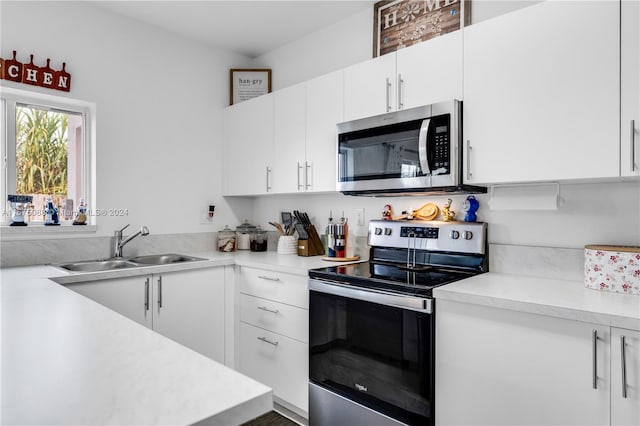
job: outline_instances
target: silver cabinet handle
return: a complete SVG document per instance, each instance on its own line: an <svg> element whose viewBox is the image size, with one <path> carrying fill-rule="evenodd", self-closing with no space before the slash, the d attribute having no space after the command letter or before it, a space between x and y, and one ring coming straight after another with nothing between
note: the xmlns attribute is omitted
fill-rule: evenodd
<svg viewBox="0 0 640 426"><path fill-rule="evenodd" d="M470 140L467 140L466 160L466 165L467 179L471 179L472 175L471 168L470 164L471 164L470 158L471 156L471 152L472 148L470 144Z"/></svg>
<svg viewBox="0 0 640 426"><path fill-rule="evenodd" d="M145 311L148 311L149 309L149 293L150 287L149 289L150 282L150 278L146 278L145 283L145 301L144 305L145 307Z"/></svg>
<svg viewBox="0 0 640 426"><path fill-rule="evenodd" d="M631 120L630 123L630 168L631 172L635 172L635 120Z"/></svg>
<svg viewBox="0 0 640 426"><path fill-rule="evenodd" d="M592 369L592 385L593 389L597 389L597 342L599 338L598 335L597 330L594 329L592 332L592 358L593 362Z"/></svg>
<svg viewBox="0 0 640 426"><path fill-rule="evenodd" d="M397 105L398 103L398 109L402 109L404 105L403 104L402 94L403 90L403 85L404 81L401 75L402 74L398 74L398 87L397 92L398 100Z"/></svg>
<svg viewBox="0 0 640 426"><path fill-rule="evenodd" d="M272 169L268 166L266 166L266 192L272 191L271 190L272 188L271 183L271 179Z"/></svg>
<svg viewBox="0 0 640 426"><path fill-rule="evenodd" d="M303 166L301 166L300 162L297 162L297 186L298 190L302 190L303 188L303 184L301 184L300 173L301 169L303 169Z"/></svg>
<svg viewBox="0 0 640 426"><path fill-rule="evenodd" d="M386 81L386 112L390 112L391 110L390 97L390 93L391 83L389 78L387 76Z"/></svg>
<svg viewBox="0 0 640 426"><path fill-rule="evenodd" d="M158 279L158 307L161 308L163 307L162 300L162 276L159 276Z"/></svg>
<svg viewBox="0 0 640 426"><path fill-rule="evenodd" d="M276 282L280 281L280 279L276 277L275 278L266 276L258 276L259 280L260 279L271 281L276 281Z"/></svg>
<svg viewBox="0 0 640 426"><path fill-rule="evenodd" d="M308 190L312 188L313 166L311 162L309 162L305 161L305 189ZM308 172L311 171L311 173Z"/></svg>
<svg viewBox="0 0 640 426"><path fill-rule="evenodd" d="M274 310L270 309L265 306L260 306L256 308L270 313L277 314L279 313L279 310Z"/></svg>
<svg viewBox="0 0 640 426"><path fill-rule="evenodd" d="M274 346L278 346L279 342L270 340L265 337L257 337L258 340L268 343Z"/></svg>
<svg viewBox="0 0 640 426"><path fill-rule="evenodd" d="M622 389L622 397L627 399L627 386L626 367L625 338L624 334L623 336L620 336L621 352L621 367Z"/></svg>

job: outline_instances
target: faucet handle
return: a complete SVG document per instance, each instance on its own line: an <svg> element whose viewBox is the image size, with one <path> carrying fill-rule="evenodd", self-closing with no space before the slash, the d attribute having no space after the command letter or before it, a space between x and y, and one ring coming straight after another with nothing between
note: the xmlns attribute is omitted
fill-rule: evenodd
<svg viewBox="0 0 640 426"><path fill-rule="evenodd" d="M122 229L121 228L118 232L118 230L114 232L121 234L119 235L122 235L122 233L126 228L130 226L130 224L125 225Z"/></svg>

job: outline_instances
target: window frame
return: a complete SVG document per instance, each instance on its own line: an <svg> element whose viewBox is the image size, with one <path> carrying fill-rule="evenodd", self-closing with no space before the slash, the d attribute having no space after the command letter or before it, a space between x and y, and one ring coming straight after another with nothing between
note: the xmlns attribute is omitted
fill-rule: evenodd
<svg viewBox="0 0 640 426"><path fill-rule="evenodd" d="M61 221L61 226L52 227L39 223L30 222L26 227L10 227L11 218L10 205L7 200L7 195L11 193L8 188L16 188L16 134L15 109L18 104L56 111L82 114L82 192L89 212L95 211L96 199L96 163L95 156L96 134L95 126L96 118L96 105L92 103L75 99L4 87L0 87L0 114L1 126L0 139L2 166L2 185L0 185L0 194L3 204L3 213L0 219L0 226L3 234L30 234L39 233L96 232L96 217L92 214L88 214L86 226L72 226L72 220Z"/></svg>

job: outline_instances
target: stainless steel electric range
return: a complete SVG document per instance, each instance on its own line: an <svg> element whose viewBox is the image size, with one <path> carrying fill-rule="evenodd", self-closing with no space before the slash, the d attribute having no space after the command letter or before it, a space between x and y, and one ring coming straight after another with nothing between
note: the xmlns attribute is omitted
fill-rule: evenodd
<svg viewBox="0 0 640 426"><path fill-rule="evenodd" d="M369 232L370 260L367 262L309 270L310 306L309 319L309 422L311 426L336 425L433 425L435 401L435 334L436 306L432 293L433 288L488 271L486 223L419 221L381 221L370 221Z"/></svg>

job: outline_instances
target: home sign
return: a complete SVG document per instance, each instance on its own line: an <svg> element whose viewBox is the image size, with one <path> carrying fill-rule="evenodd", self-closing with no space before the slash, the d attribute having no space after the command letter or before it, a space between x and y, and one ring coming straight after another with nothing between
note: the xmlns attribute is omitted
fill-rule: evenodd
<svg viewBox="0 0 640 426"><path fill-rule="evenodd" d="M50 59L47 58L45 66L41 67L34 64L34 55L30 55L30 63L20 63L16 57L16 51L13 51L13 57L9 59L0 58L0 79L38 86L66 92L70 92L71 82L71 75L66 70L66 63L62 63L62 70L55 70L50 67Z"/></svg>
<svg viewBox="0 0 640 426"><path fill-rule="evenodd" d="M463 0L395 0L391 1L380 1L374 4L374 44L373 57L380 56L427 40L460 29L460 18Z"/></svg>

